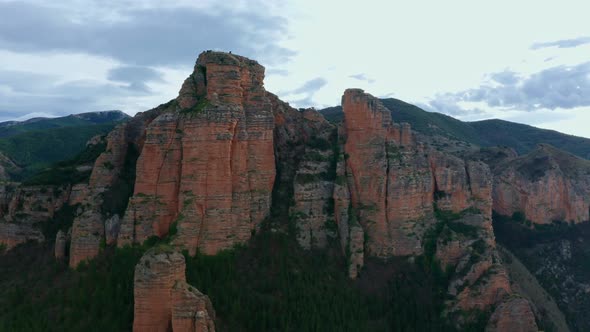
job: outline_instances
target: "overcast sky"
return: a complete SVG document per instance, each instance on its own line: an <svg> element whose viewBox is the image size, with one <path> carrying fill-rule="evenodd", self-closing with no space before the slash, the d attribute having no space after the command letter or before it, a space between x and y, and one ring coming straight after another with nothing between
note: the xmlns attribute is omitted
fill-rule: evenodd
<svg viewBox="0 0 590 332"><path fill-rule="evenodd" d="M130 114L149 109L176 97L181 84L191 71L198 53L208 49L230 51L256 59L267 68L266 88L297 107L338 105L344 89L357 86L376 96L398 98L432 111L442 112L464 120L499 118L590 137L590 5L587 0L538 1L473 1L359 1L303 0L281 1L246 0L240 1L179 0L173 1L131 0L12 1L0 0L0 121L113 109L120 109Z"/></svg>

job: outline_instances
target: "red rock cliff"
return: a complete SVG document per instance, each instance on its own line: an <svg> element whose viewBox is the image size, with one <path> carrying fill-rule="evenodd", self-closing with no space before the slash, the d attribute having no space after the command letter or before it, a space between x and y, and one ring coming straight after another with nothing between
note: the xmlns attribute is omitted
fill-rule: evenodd
<svg viewBox="0 0 590 332"><path fill-rule="evenodd" d="M458 312L476 309L484 310L503 301L512 292L506 272L496 252L491 220L492 204L492 177L488 166L482 162L466 161L452 155L432 148L414 137L408 124L396 125L391 116L391 111L383 106L379 100L357 89L345 90L342 102L344 121L340 134L343 143L344 158L338 162L334 195L335 211L342 248L349 256L349 275L354 278L362 265L364 256L390 257L422 254L425 246L434 247L434 254L444 268L449 265L455 270L448 291L451 296L447 304L447 313L452 317Z"/></svg>
<svg viewBox="0 0 590 332"><path fill-rule="evenodd" d="M185 259L181 254L161 248L155 248L145 253L135 268L134 285L134 312L133 331L144 331L211 332L215 331L214 323L215 313L208 297L186 283L185 272Z"/></svg>
<svg viewBox="0 0 590 332"><path fill-rule="evenodd" d="M590 162L545 144L541 144L530 153L519 157L509 158L494 165L495 175L493 196L495 212L509 216L516 212L523 212L526 218L534 223L545 224L557 220L577 223L590 220Z"/></svg>
<svg viewBox="0 0 590 332"><path fill-rule="evenodd" d="M198 249L207 254L212 254L248 240L251 234L270 211L271 195L275 174L275 162L273 148L273 115L270 101L263 87L264 68L254 61L235 55L208 51L199 56L193 73L185 82L176 101L177 108L158 116L146 129L146 140L137 163L135 191L124 218L118 243L122 245L130 243L141 243L151 236L166 236L174 222L178 230L176 242L194 254Z"/></svg>

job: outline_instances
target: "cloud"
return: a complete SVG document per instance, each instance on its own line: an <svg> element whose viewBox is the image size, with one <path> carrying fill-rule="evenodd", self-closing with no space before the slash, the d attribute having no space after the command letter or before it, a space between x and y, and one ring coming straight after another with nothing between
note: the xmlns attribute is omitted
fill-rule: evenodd
<svg viewBox="0 0 590 332"><path fill-rule="evenodd" d="M152 68L135 66L120 66L109 71L108 76L108 80L127 83L127 87L133 90L148 92L151 91L145 82L163 82L162 74Z"/></svg>
<svg viewBox="0 0 590 332"><path fill-rule="evenodd" d="M490 76L496 85L483 85L478 88L455 93L448 93L439 95L428 104L435 110L450 114L458 114L475 111L463 109L458 105L468 103L480 103L492 108L503 110L530 111L564 109L570 109L590 106L590 61L572 66L559 66L546 69L524 78L513 72L507 71L490 74Z"/></svg>
<svg viewBox="0 0 590 332"><path fill-rule="evenodd" d="M349 77L360 81L364 81L371 84L372 83L376 82L375 81L374 79L370 78L365 74L363 73L358 73L360 74L350 75Z"/></svg>
<svg viewBox="0 0 590 332"><path fill-rule="evenodd" d="M39 111L57 115L117 108L133 112L150 108L175 96L183 80L189 73L199 53L208 49L231 51L257 60L272 67L287 63L295 53L279 44L287 35L287 20L275 15L277 5L260 0L219 2L211 0L163 2L151 1L106 0L99 3L88 0L49 2L34 0L25 0L17 2L0 0L0 118L16 118L29 113ZM285 71L275 70L278 75L286 75ZM59 70L46 70L49 66Z"/></svg>
<svg viewBox="0 0 590 332"><path fill-rule="evenodd" d="M518 75L514 72L506 70L498 73L494 73L490 75L491 79L501 84L506 85L512 85L516 84L519 80L519 79Z"/></svg>
<svg viewBox="0 0 590 332"><path fill-rule="evenodd" d="M59 116L89 111L97 111L111 109L119 105L120 101L127 98L148 96L150 92L131 84L118 84L114 82L104 82L92 80L78 80L60 83L58 77L46 75L15 71L0 71L0 86L5 88L0 90L0 115L4 120L20 118L24 115L37 112ZM119 100L119 102L112 101Z"/></svg>
<svg viewBox="0 0 590 332"><path fill-rule="evenodd" d="M18 52L80 52L111 57L123 63L137 65L183 65L192 64L199 52L208 49L229 50L270 63L280 63L288 60L295 53L279 45L278 41L286 34L286 21L279 17L248 11L230 11L206 10L188 7L165 7L161 8L150 6L122 8L118 7L107 17L77 17L78 13L71 12L63 8L50 7L40 4L21 2L0 2L0 48Z"/></svg>
<svg viewBox="0 0 590 332"><path fill-rule="evenodd" d="M309 94L313 94L318 90L323 87L328 83L326 79L319 77L314 79L313 79L306 82L300 87L290 92L292 94L298 94L302 93Z"/></svg>
<svg viewBox="0 0 590 332"><path fill-rule="evenodd" d="M303 85L293 90L284 92L279 92L278 95L286 96L287 100L294 104L297 107L309 107L313 106L317 104L313 100L314 95L322 88L328 84L328 81L324 78L318 77L304 83ZM293 98L289 98L289 96L296 96ZM300 96L303 95L303 97Z"/></svg>
<svg viewBox="0 0 590 332"><path fill-rule="evenodd" d="M586 44L590 44L590 36L586 36L584 37L580 37L572 39L557 40L557 41L537 43L533 44L530 48L534 50L545 48L553 47L562 48L572 48Z"/></svg>

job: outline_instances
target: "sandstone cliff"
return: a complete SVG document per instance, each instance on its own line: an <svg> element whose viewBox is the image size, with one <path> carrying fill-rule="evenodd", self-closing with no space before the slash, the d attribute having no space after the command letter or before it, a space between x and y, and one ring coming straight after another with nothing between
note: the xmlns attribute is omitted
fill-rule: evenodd
<svg viewBox="0 0 590 332"><path fill-rule="evenodd" d="M495 171L493 198L495 211L501 214L509 216L516 212L523 213L526 218L534 223L545 224L550 223L555 220L577 223L590 220L590 162L545 144L541 144L533 151L523 156L503 159L498 161L492 165Z"/></svg>
<svg viewBox="0 0 590 332"><path fill-rule="evenodd" d="M455 313L473 310L486 310L502 302L512 292L506 271L496 251L491 219L492 205L492 175L487 165L479 161L469 161L438 151L415 137L407 124L397 125L391 117L392 112L377 99L357 89L345 90L342 100L344 119L340 133L344 157L337 165L337 178L334 193L335 214L343 250L349 257L349 275L354 278L362 265L364 256L390 257L422 254L426 257L435 257L445 269L453 271L448 291L450 298L447 302L447 314L460 325L466 322Z"/></svg>
<svg viewBox="0 0 590 332"><path fill-rule="evenodd" d="M215 331L215 313L208 297L186 283L185 274L185 259L181 254L161 248L155 248L145 253L135 268L134 285L134 314L133 331L154 331L211 332Z"/></svg>
<svg viewBox="0 0 590 332"><path fill-rule="evenodd" d="M198 249L205 253L211 254L247 241L270 211L271 196L275 175L275 165L273 149L273 115L270 102L263 87L264 68L254 61L238 56L216 52L205 52L200 55L193 73L184 83L179 96L174 103L175 108L160 115L146 128L146 138L137 165L135 189L122 223L118 244L141 243L151 236L165 237L173 223L178 230L175 243L186 248L193 254Z"/></svg>

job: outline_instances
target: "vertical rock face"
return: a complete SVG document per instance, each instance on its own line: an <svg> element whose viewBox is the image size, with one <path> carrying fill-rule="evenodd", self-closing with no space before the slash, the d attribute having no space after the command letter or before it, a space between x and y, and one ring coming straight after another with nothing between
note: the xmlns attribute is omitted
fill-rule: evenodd
<svg viewBox="0 0 590 332"><path fill-rule="evenodd" d="M64 259L66 255L66 251L67 239L66 235L63 231L59 230L56 235L54 253L56 260L60 260Z"/></svg>
<svg viewBox="0 0 590 332"><path fill-rule="evenodd" d="M495 173L493 197L494 201L494 210L501 214L510 216L516 212L524 213L527 219L534 223L545 224L550 223L555 220L579 223L590 220L590 162L542 143L535 150L523 156L505 160L494 165Z"/></svg>
<svg viewBox="0 0 590 332"><path fill-rule="evenodd" d="M183 281L177 281L172 290L172 331L202 332L215 332L215 327L214 323L215 317L215 312L212 303L208 297L192 286Z"/></svg>
<svg viewBox="0 0 590 332"><path fill-rule="evenodd" d="M181 254L173 252L159 252L155 249L152 249L143 256L135 269L134 282L134 316L133 331L169 331L172 323L172 289L176 282L185 280L185 262L184 258Z"/></svg>
<svg viewBox="0 0 590 332"><path fill-rule="evenodd" d="M155 248L145 253L135 268L134 285L134 314L133 331L189 331L210 332L215 331L214 323L215 313L209 298L190 285L186 284L185 277L185 263L184 256L176 252L172 252L161 248Z"/></svg>
<svg viewBox="0 0 590 332"><path fill-rule="evenodd" d="M434 181L427 156L414 141L411 135L411 130L407 124L401 126L393 122L390 110L384 107L379 100L357 89L350 89L345 91L342 101L345 120L342 134L344 138L345 175L340 182L346 182L350 193L351 202L349 210L349 221L357 219L364 231L368 240L365 244L366 254L383 257L394 255L409 255L421 252L420 234L426 225L432 221L432 209L434 186ZM346 207L342 206L337 209L343 212Z"/></svg>
<svg viewBox="0 0 590 332"><path fill-rule="evenodd" d="M263 87L264 68L254 61L227 53L205 52L200 55L193 73L185 82L176 101L177 110L160 115L147 127L146 140L137 163L135 191L122 223L119 245L142 242L150 236L162 237L168 234L171 225L176 222L178 231L177 244L184 246L193 254L199 249L205 253L212 254L248 240L252 232L269 213L275 173L275 163L273 149L273 115L270 101Z"/></svg>
<svg viewBox="0 0 590 332"><path fill-rule="evenodd" d="M364 255L383 257L425 254L434 256L441 264L443 269L449 267L454 270L448 291L452 297L446 304L450 315L463 311L475 309L484 310L501 301L512 292L508 278L495 249L495 241L491 223L492 201L492 176L488 166L482 162L466 161L447 153L436 151L414 137L408 124L399 125L394 123L391 111L383 106L379 100L357 89L345 90L342 102L344 120L340 135L343 142L344 159L337 164L334 197L335 215L342 247L349 259L349 275L354 279L363 263Z"/></svg>
<svg viewBox="0 0 590 332"><path fill-rule="evenodd" d="M526 299L520 298L512 298L501 304L494 312L486 328L485 332L536 332L538 330L530 304Z"/></svg>

